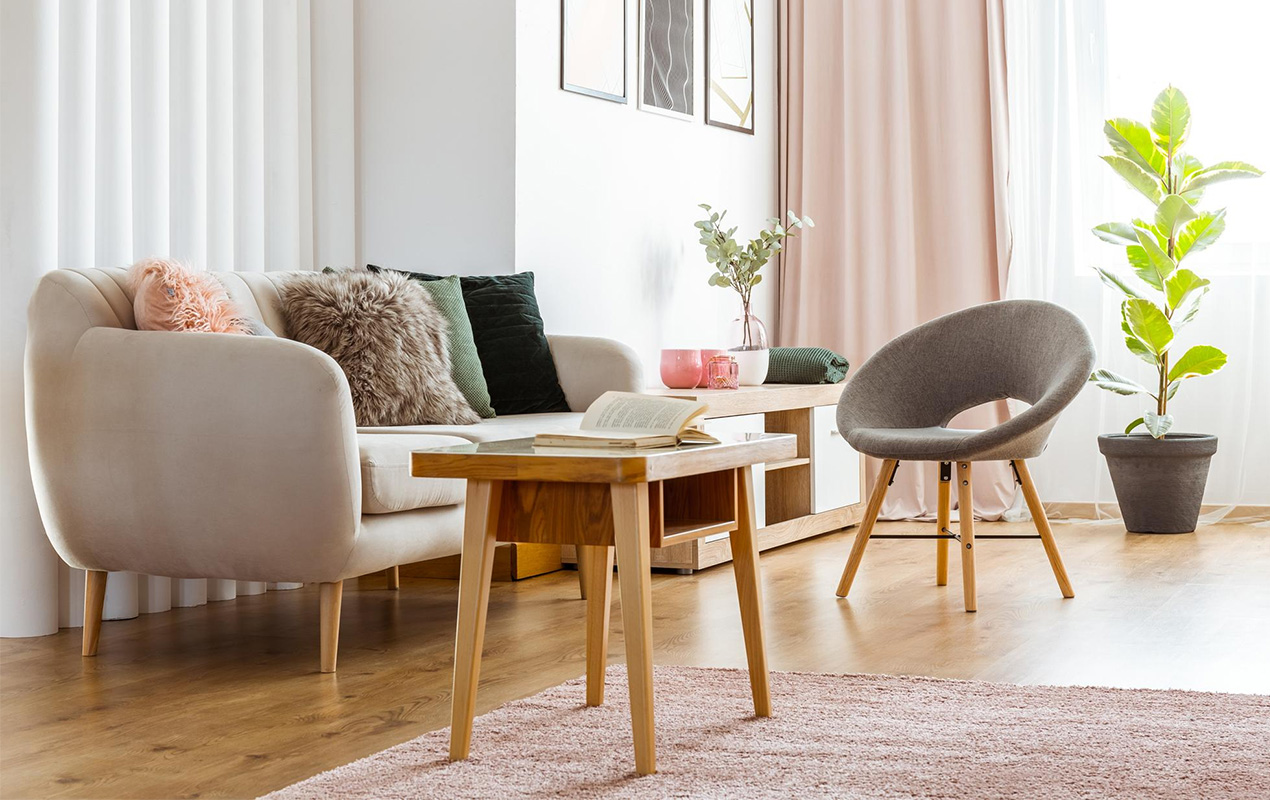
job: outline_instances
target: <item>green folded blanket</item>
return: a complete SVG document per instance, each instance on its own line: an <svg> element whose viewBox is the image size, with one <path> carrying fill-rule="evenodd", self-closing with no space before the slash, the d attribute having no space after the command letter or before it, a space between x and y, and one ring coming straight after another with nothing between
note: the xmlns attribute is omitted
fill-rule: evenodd
<svg viewBox="0 0 1270 800"><path fill-rule="evenodd" d="M831 384L843 381L847 375L849 364L846 358L825 348L809 347L774 347L770 349L769 366L765 383L790 384Z"/></svg>

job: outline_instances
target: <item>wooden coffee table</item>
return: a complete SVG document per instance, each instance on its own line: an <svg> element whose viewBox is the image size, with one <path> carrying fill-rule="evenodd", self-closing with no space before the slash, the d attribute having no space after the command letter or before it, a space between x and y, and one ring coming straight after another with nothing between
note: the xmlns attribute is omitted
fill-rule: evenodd
<svg viewBox="0 0 1270 800"><path fill-rule="evenodd" d="M413 476L459 478L468 480L459 596L450 753L451 760L465 759L469 753L494 554L497 542L575 545L587 567L586 704L595 707L603 702L614 547L616 551L624 627L636 769L641 775L656 772L653 714L650 551L724 531L730 534L755 715L770 716L769 686L761 621L761 596L751 470L752 464L794 458L796 437L786 434L747 434L729 438L720 444L633 450L534 447L531 439L478 443L412 453Z"/></svg>

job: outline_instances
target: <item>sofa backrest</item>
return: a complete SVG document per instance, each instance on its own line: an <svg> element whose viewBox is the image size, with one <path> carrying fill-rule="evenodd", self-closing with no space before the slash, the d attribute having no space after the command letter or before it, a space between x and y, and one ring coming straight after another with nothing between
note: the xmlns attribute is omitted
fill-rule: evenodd
<svg viewBox="0 0 1270 800"><path fill-rule="evenodd" d="M85 309L95 308L100 312L91 315L97 325L130 329L136 328L133 312L134 295L127 281L127 270L120 268L60 270L46 276L45 280L55 281ZM220 282L231 299L245 315L258 319L279 336L286 337L286 325L280 311L279 286L289 277L304 272L214 272L209 273Z"/></svg>

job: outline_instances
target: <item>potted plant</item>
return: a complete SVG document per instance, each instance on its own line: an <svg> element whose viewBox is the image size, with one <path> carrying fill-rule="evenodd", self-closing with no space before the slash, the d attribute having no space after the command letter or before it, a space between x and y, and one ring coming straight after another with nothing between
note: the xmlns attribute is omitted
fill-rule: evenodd
<svg viewBox="0 0 1270 800"><path fill-rule="evenodd" d="M693 223L700 233L700 243L704 246L707 261L716 269L709 279L709 285L733 289L741 296L741 315L733 323L733 345L729 349L738 362L740 385L760 385L766 380L769 358L769 347L765 325L751 310L751 292L762 280L761 269L782 247L782 240L796 236L798 229L815 227L811 217L801 217L788 210L789 222L787 228L778 217L767 220L769 227L762 230L742 248L734 238L736 227L725 230L721 224L728 211L714 212L709 204L699 204L708 213L710 218Z"/></svg>
<svg viewBox="0 0 1270 800"><path fill-rule="evenodd" d="M1152 405L1126 427L1124 433L1099 435L1099 449L1105 455L1126 528L1133 533L1179 533L1195 531L1211 459L1217 448L1217 436L1173 432L1173 418L1168 412L1169 403L1186 380L1218 371L1228 362L1225 352L1211 345L1193 345L1177 356L1176 336L1195 316L1211 282L1181 265L1184 259L1212 245L1224 231L1226 210L1204 211L1196 207L1208 186L1230 179L1259 177L1263 172L1247 163L1227 160L1206 166L1182 150L1189 133L1191 114L1185 96L1171 85L1155 98L1149 126L1124 118L1106 120L1104 131L1114 153L1101 157L1131 186L1154 204L1154 216L1098 225L1092 231L1102 240L1125 248L1128 264L1136 279L1096 267L1102 281L1125 297L1120 306L1126 348L1154 370L1150 388L1110 370L1097 370L1089 378L1095 385L1121 395L1149 397Z"/></svg>

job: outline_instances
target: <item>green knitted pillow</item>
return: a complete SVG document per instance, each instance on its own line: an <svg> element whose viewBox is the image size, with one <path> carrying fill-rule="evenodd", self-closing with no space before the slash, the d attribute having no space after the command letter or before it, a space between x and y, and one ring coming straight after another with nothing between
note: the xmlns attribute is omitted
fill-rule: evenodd
<svg viewBox="0 0 1270 800"><path fill-rule="evenodd" d="M765 383L798 384L829 384L841 382L845 379L850 365L843 356L824 348L808 347L772 347L769 354L769 368Z"/></svg>
<svg viewBox="0 0 1270 800"><path fill-rule="evenodd" d="M473 410L483 418L491 418L496 416L475 343L473 330L466 308L459 279L453 276L440 279L420 282L449 324L449 352L451 363L451 376Z"/></svg>

